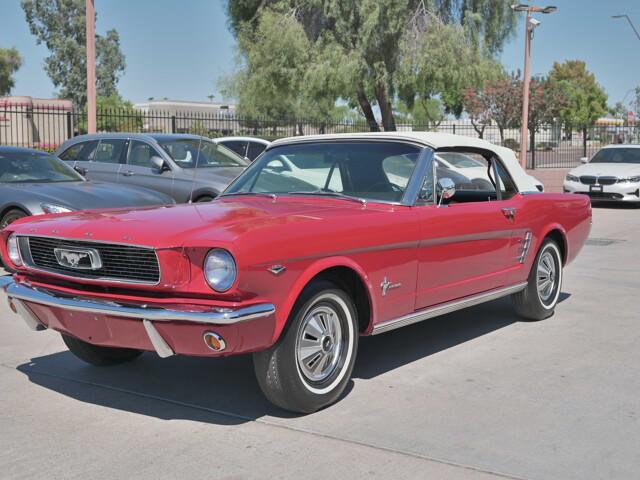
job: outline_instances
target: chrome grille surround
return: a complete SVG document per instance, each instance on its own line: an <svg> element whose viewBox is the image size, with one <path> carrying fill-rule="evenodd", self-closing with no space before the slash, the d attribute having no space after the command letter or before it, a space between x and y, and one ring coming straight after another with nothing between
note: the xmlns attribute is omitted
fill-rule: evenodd
<svg viewBox="0 0 640 480"><path fill-rule="evenodd" d="M612 185L621 181L618 178L613 176L602 176L584 175L579 177L580 183L588 185Z"/></svg>
<svg viewBox="0 0 640 480"><path fill-rule="evenodd" d="M149 247L118 243L92 241L46 236L18 235L18 242L21 256L26 266L32 270L59 275L75 280L89 280L142 285L158 285L161 277L160 265L155 249ZM84 249L93 249L99 253L102 263L101 268L93 270L86 270L68 267L59 264L54 252L55 248Z"/></svg>

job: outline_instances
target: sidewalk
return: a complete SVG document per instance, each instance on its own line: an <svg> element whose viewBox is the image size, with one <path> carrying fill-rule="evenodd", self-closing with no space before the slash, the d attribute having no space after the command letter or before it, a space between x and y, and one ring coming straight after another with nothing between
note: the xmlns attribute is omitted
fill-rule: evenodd
<svg viewBox="0 0 640 480"><path fill-rule="evenodd" d="M542 182L545 188L545 192L552 193L561 193L562 191L563 180L570 168L543 168L534 170L528 169L526 172Z"/></svg>

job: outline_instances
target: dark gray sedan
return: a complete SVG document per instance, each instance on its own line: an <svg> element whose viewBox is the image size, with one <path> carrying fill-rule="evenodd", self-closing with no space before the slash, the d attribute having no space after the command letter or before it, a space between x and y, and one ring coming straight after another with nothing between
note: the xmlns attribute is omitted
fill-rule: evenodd
<svg viewBox="0 0 640 480"><path fill-rule="evenodd" d="M162 205L175 203L171 197L152 190L130 186L88 181L77 172L54 155L31 149L0 146L0 229L21 217L50 213L61 213L75 210Z"/></svg>
<svg viewBox="0 0 640 480"><path fill-rule="evenodd" d="M141 186L162 192L174 198L178 203L210 201L221 193L246 167L250 162L224 146L218 145L204 137L185 134L100 133L75 137L65 142L57 151L58 156L83 172L89 179Z"/></svg>

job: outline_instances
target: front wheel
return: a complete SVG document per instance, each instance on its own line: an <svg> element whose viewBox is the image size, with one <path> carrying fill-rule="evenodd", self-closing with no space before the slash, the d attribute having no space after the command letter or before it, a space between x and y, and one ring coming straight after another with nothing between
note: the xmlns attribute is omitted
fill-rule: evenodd
<svg viewBox="0 0 640 480"><path fill-rule="evenodd" d="M562 283L562 257L557 242L547 238L542 244L537 254L531 270L526 288L512 296L515 309L518 314L529 320L541 320L552 316L559 297Z"/></svg>
<svg viewBox="0 0 640 480"><path fill-rule="evenodd" d="M270 401L281 408L298 413L312 413L336 401L345 388L351 376L357 351L359 333L357 315L352 298L332 283L319 280L307 287L296 304L289 318L289 323L280 340L271 348L254 354L254 367L258 382L263 392Z"/></svg>
<svg viewBox="0 0 640 480"><path fill-rule="evenodd" d="M63 341L71 352L77 357L85 362L95 366L109 366L129 362L141 355L142 351L134 349L110 347L97 346L70 336L62 334Z"/></svg>

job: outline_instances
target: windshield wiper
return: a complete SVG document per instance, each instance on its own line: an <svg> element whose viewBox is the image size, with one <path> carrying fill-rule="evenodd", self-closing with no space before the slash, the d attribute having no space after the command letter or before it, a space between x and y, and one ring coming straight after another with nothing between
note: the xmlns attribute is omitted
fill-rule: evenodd
<svg viewBox="0 0 640 480"><path fill-rule="evenodd" d="M220 195L220 197L235 196L261 196L270 198L275 201L277 198L276 194L272 193L260 192L231 192Z"/></svg>
<svg viewBox="0 0 640 480"><path fill-rule="evenodd" d="M298 195L321 196L326 196L333 197L356 202L362 204L360 205L366 206L367 200L362 198L351 196L343 193L330 191L320 190L313 191L299 191L287 192L282 195Z"/></svg>

